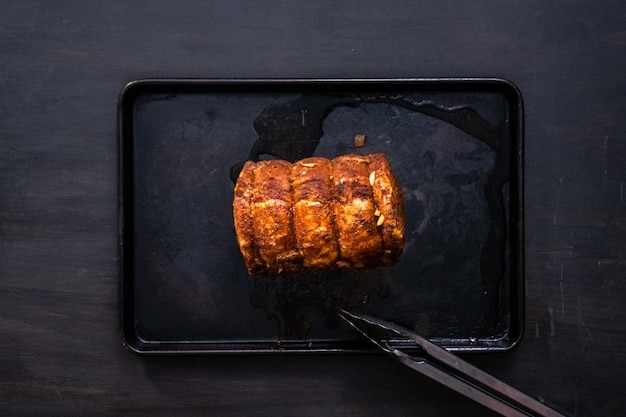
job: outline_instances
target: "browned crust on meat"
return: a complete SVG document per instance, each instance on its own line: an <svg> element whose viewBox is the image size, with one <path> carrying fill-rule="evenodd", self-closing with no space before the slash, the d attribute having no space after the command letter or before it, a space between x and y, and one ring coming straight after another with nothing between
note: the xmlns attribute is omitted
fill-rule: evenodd
<svg viewBox="0 0 626 417"><path fill-rule="evenodd" d="M347 264L340 267L350 267L359 268L376 265L382 254L382 238L376 227L375 209L372 196L372 191L369 182L368 158L356 155L344 155L336 158L331 162L334 188L335 188L335 218L341 261Z"/></svg>
<svg viewBox="0 0 626 417"><path fill-rule="evenodd" d="M278 274L282 272L297 272L302 262L301 256L297 250L292 217L293 198L290 183L292 165L288 162L281 160L268 160L257 162L256 167L253 187L254 193L252 200L252 224L257 250L259 255L268 267L268 274Z"/></svg>
<svg viewBox="0 0 626 417"><path fill-rule="evenodd" d="M252 199L254 192L254 180L255 164L251 161L247 161L244 165L242 170L235 185L234 192L233 210L234 224L237 240L249 274L252 275L260 275L267 272L267 266L258 254L255 243L255 235L253 230L252 211Z"/></svg>
<svg viewBox="0 0 626 417"><path fill-rule="evenodd" d="M373 154L369 156L369 167L374 203L383 218L382 224L378 226L380 230L383 242L383 252L381 260L384 265L391 265L395 263L401 255L404 244L404 202L401 189L387 159L384 154Z"/></svg>
<svg viewBox="0 0 626 417"><path fill-rule="evenodd" d="M324 158L313 157L304 159L295 163L292 172L292 184L294 204L294 223L297 246L303 257L303 267L309 269L327 269L334 268L339 256L338 246L334 228L333 195L333 188L330 162Z"/></svg>

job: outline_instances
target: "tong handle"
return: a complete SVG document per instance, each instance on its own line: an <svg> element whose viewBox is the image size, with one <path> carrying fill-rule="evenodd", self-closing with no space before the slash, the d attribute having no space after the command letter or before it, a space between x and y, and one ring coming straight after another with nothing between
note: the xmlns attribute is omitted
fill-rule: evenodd
<svg viewBox="0 0 626 417"><path fill-rule="evenodd" d="M360 333L381 349L394 357L405 365L437 381L463 395L505 416L518 417L530 416L553 417L566 417L566 415L527 395L489 374L479 369L450 352L419 335L393 323L363 315L341 310L338 314ZM405 339L409 339L423 350L424 355L417 357L409 355L392 345L394 338L388 335L400 336ZM387 337L381 336L381 332L385 333Z"/></svg>
<svg viewBox="0 0 626 417"><path fill-rule="evenodd" d="M528 396L498 380L490 376L490 378L498 382L496 389L493 385L482 386L472 381L463 374L460 375L436 364L425 358L417 358L397 350L393 354L400 362L426 376L488 408L504 416L511 417L527 417L531 416L552 417L566 417L554 409L547 406L543 403Z"/></svg>

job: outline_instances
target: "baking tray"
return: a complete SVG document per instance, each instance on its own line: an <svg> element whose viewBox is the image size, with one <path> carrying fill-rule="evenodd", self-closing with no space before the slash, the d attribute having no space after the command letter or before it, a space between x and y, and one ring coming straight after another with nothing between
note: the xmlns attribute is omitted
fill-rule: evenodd
<svg viewBox="0 0 626 417"><path fill-rule="evenodd" d="M518 344L523 332L523 191L522 165L523 107L520 91L511 83L502 79L459 78L451 79L156 79L132 81L123 88L118 101L119 163L118 227L119 231L120 322L123 342L133 353L145 354L368 352L371 346L337 318L337 308L350 308L405 326L454 351L505 351ZM235 237L232 216L233 183L244 161L278 157L292 161L313 155L330 158L347 153L365 154L384 151L402 187L406 209L406 241L402 256L396 266L359 271L335 271L260 278L248 277ZM354 136L366 134L365 147L354 147Z"/></svg>

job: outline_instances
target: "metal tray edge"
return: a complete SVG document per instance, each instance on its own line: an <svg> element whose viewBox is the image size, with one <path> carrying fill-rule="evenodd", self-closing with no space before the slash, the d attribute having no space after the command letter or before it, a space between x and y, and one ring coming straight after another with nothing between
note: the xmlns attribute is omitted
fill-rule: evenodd
<svg viewBox="0 0 626 417"><path fill-rule="evenodd" d="M521 91L513 82L501 77L409 77L405 78L141 78L126 83L119 92L117 102L117 251L119 329L122 345L132 353L142 356L200 355L229 354L286 354L369 353L376 352L363 343L358 346L307 348L300 344L293 347L283 343L282 347L225 348L218 343L208 346L204 344L196 345L192 344L187 348L167 348L170 344L161 343L157 346L143 342L137 338L130 323L133 317L126 295L132 291L132 281L126 279L128 262L132 255L132 245L124 245L125 241L132 237L132 232L126 227L130 205L127 196L133 192L125 185L125 181L132 169L126 161L129 149L128 103L147 89L155 88L192 90L217 88L245 88L262 86L270 89L280 87L297 88L305 85L330 86L350 85L352 89L360 84L366 87L398 85L418 85L435 89L440 88L447 89L453 84L459 91L476 89L481 85L503 92L511 103L515 103L515 121L513 125L517 160L511 168L516 170L516 207L518 215L515 255L516 259L516 290L521 297L511 297L511 327L512 339L506 336L489 348L465 346L445 346L448 350L461 353L507 352L517 347L523 339L525 327L524 222L524 155L523 151L524 133L524 103Z"/></svg>

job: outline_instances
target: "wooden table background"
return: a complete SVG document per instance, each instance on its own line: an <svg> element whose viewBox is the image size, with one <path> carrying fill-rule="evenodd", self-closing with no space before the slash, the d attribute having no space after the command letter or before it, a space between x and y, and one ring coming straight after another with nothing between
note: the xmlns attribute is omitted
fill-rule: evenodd
<svg viewBox="0 0 626 417"><path fill-rule="evenodd" d="M234 0L221 2L113 1L104 2L44 1L4 1L0 13L0 414L8 416L110 416L234 415L283 416L491 415L481 407L381 356L277 356L142 358L125 351L119 339L116 243L116 106L118 91L130 80L147 77L296 77L426 77L491 76L507 78L519 86L524 96L526 112L526 335L518 348L508 353L471 356L467 359L525 392L540 395L578 416L615 416L624 413L626 355L626 202L626 3L622 1L390 1L259 1Z"/></svg>

